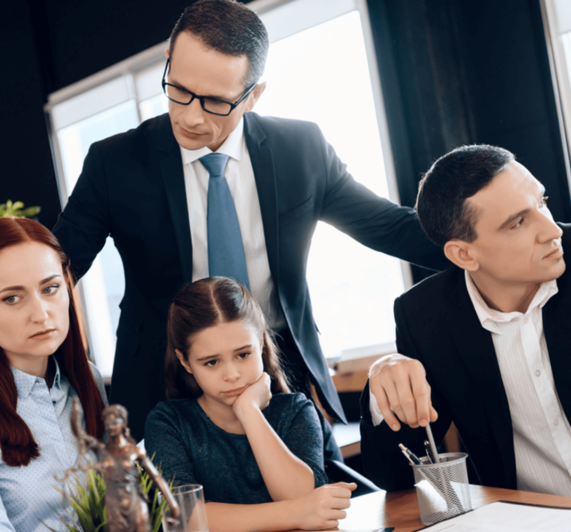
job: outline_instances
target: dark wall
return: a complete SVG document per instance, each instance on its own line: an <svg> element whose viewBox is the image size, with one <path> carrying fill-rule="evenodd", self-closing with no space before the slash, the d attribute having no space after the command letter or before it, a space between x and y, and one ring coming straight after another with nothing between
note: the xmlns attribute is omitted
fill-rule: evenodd
<svg viewBox="0 0 571 532"><path fill-rule="evenodd" d="M402 203L414 205L418 180L436 159L458 145L470 143L485 143L498 145L513 151L521 163L546 185L550 199L549 203L556 220L571 222L571 204L540 10L538 0L480 0L476 2L449 0L368 0L373 28Z"/></svg>
<svg viewBox="0 0 571 532"><path fill-rule="evenodd" d="M7 3L0 18L0 46L3 51L1 63L3 72L0 84L0 153L2 161L0 172L0 203L4 203L8 199L24 201L27 206L39 205L43 208L39 219L51 228L59 210L59 202L57 188L44 115L42 109L46 98L40 65L33 37L34 34L27 2L18 1Z"/></svg>
<svg viewBox="0 0 571 532"><path fill-rule="evenodd" d="M26 205L41 205L40 221L51 229L61 208L43 108L49 94L95 73L167 39L173 26L183 9L192 2L188 0L169 0L163 3L152 0L21 0L8 3L0 20L0 47L10 53L3 53L0 110L2 125L0 136L0 149L3 165L0 175L0 204L7 199L24 201Z"/></svg>
<svg viewBox="0 0 571 532"><path fill-rule="evenodd" d="M571 209L538 0L480 0L476 2L449 0L368 0L377 51L402 202L409 205L414 203L418 178L436 158L459 144L477 142L498 144L515 152L521 162L546 184L555 219L571 222ZM59 200L43 110L48 94L86 77L167 39L171 28L189 0L82 0L29 0L9 3L0 20L0 46L10 52L3 54L0 148L4 164L0 176L0 203L10 199L44 207L39 219L49 227L54 225L59 209Z"/></svg>

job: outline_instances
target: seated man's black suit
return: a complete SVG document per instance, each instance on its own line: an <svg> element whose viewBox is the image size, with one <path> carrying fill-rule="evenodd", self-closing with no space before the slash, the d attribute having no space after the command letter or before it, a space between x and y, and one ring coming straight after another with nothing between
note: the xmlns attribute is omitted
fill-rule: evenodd
<svg viewBox="0 0 571 532"><path fill-rule="evenodd" d="M397 346L399 353L422 362L432 391L432 402L440 418L431 426L437 443L441 442L451 423L455 424L472 463L470 482L495 487L517 489L516 469L512 423L507 399L490 331L482 328L467 290L464 271L453 265L446 270L427 279L406 292L395 301L395 315L397 331ZM384 422L373 428L369 406L369 383L361 398L362 457L366 474L379 486L390 491L411 488L414 483L412 469L398 447L401 442L418 455L424 455L423 443L427 434L423 428L413 429L403 424L400 431L394 433ZM544 331L557 392L567 418L571 420L571 274L569 264L563 275L557 281L558 291L542 309ZM571 250L571 225L559 224L563 230L562 245L564 250Z"/></svg>

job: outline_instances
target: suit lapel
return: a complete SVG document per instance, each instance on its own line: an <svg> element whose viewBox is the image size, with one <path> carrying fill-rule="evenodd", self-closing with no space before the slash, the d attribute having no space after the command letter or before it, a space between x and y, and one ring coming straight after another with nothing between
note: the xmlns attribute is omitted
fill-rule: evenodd
<svg viewBox="0 0 571 532"><path fill-rule="evenodd" d="M244 132L247 146L254 173L260 206L264 230L266 248L272 277L277 291L279 284L279 238L277 192L277 186L272 151L262 145L266 136L253 113L245 113L244 118Z"/></svg>
<svg viewBox="0 0 571 532"><path fill-rule="evenodd" d="M192 245L182 160L179 147L173 135L168 113L162 117L161 125L157 132L157 146L159 154L159 164L165 189L167 200L178 249L183 280L184 284L192 282Z"/></svg>
<svg viewBox="0 0 571 532"><path fill-rule="evenodd" d="M571 299L570 274L566 271L561 278L557 281L559 292L549 300L543 309L543 326L556 389L567 419L571 422L571 330L569 322L571 315Z"/></svg>
<svg viewBox="0 0 571 532"><path fill-rule="evenodd" d="M450 280L449 286L445 289L451 296L454 304L447 308L449 312L448 321L452 337L458 353L469 374L475 381L480 392L478 400L482 402L492 431L502 456L502 461L505 465L504 471L507 485L516 485L515 455L513 441L513 431L509 406L490 332L484 329L481 325L469 296L466 285L463 271L459 271Z"/></svg>

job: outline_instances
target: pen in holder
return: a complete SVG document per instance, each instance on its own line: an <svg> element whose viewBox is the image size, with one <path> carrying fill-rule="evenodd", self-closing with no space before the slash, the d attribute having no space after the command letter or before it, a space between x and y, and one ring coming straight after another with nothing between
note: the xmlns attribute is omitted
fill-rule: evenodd
<svg viewBox="0 0 571 532"><path fill-rule="evenodd" d="M419 506L421 523L425 525L431 525L446 519L466 512L471 510L471 503L469 485L466 465L467 453L443 453L438 455L440 462L431 464L427 457L419 458L421 464L411 463L414 473L416 490Z"/></svg>

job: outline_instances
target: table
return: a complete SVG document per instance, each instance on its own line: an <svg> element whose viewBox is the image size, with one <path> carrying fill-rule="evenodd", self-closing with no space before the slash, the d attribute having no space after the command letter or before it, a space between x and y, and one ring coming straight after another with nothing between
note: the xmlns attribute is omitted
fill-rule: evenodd
<svg viewBox="0 0 571 532"><path fill-rule="evenodd" d="M351 506L347 511L347 517L340 522L339 528L343 530L354 531L388 527L395 527L395 532L410 532L422 527L420 522L418 505L415 489L389 493L383 491L366 495L352 499ZM472 485L470 487L472 507L476 508L498 500L505 500L517 502L555 506L567 507L571 508L571 498L505 489L484 487Z"/></svg>

